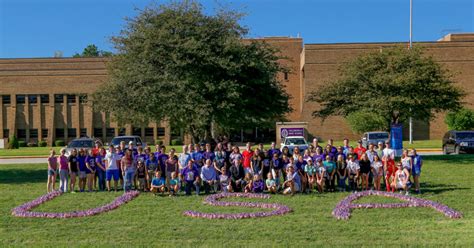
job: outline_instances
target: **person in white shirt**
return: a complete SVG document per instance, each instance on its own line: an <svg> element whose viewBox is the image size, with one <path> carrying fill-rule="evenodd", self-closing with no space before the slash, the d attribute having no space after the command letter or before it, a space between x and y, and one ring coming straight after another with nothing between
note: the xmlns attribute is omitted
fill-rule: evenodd
<svg viewBox="0 0 474 248"><path fill-rule="evenodd" d="M121 156L114 152L114 146L110 145L107 153L104 159L105 160L106 170L106 182L107 190L110 191L110 182L113 176L114 182L114 188L116 192L119 178L119 171L117 163L117 161L121 159Z"/></svg>

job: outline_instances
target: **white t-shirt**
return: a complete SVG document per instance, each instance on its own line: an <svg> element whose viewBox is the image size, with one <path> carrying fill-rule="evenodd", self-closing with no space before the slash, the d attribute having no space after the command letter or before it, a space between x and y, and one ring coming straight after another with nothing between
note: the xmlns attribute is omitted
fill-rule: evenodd
<svg viewBox="0 0 474 248"><path fill-rule="evenodd" d="M383 151L383 156L391 159L394 160L395 156L394 150L390 148L385 148Z"/></svg>
<svg viewBox="0 0 474 248"><path fill-rule="evenodd" d="M359 164L358 162L354 160L355 161L348 160L347 163L347 167L350 173L353 174L357 174L357 172L360 168Z"/></svg>
<svg viewBox="0 0 474 248"><path fill-rule="evenodd" d="M116 170L118 169L117 164L117 159L118 161L121 157L121 156L115 153L107 153L104 159L108 161L108 165L107 170Z"/></svg>

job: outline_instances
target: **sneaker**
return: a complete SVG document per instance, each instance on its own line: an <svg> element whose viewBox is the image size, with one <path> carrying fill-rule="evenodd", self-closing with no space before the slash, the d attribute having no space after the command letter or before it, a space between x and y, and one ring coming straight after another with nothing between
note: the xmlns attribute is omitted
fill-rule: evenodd
<svg viewBox="0 0 474 248"><path fill-rule="evenodd" d="M407 197L409 194L409 192L407 190L405 194Z"/></svg>

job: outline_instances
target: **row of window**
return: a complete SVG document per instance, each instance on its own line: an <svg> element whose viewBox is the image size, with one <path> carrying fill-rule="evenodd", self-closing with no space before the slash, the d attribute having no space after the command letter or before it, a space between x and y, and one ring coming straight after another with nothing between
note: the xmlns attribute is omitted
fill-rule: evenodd
<svg viewBox="0 0 474 248"><path fill-rule="evenodd" d="M67 128L67 138L73 138L77 137L77 128ZM61 128L55 128L55 136L58 138L65 137L65 129ZM17 138L22 139L26 139L26 129L17 129ZM29 129L29 138L34 139L38 139L38 129ZM94 137L103 137L103 128L94 128ZM115 128L106 128L106 137L115 137ZM153 137L153 128L145 128L145 136L149 137ZM141 128L132 128L132 135L141 136ZM157 136L165 136L165 129L160 127L157 130ZM80 137L84 137L87 136L87 128L80 128ZM9 129L3 129L3 138L7 138L10 136ZM48 137L48 129L42 129L42 135L41 135L43 139ZM118 135L121 136L125 135L125 128L120 128Z"/></svg>
<svg viewBox="0 0 474 248"><path fill-rule="evenodd" d="M38 103L38 96L39 95L16 95L16 103L19 104L24 104L26 103L26 99L27 97L30 104L34 104ZM60 94L56 94L55 93L54 98L55 103L64 103L64 95ZM42 103L46 104L50 102L50 99L48 94L41 94L39 97L41 99L41 103ZM11 104L11 96L9 95L2 95L2 103L5 104ZM76 103L76 95L70 94L67 95L67 103ZM87 100L87 95L79 95L79 102L84 104Z"/></svg>

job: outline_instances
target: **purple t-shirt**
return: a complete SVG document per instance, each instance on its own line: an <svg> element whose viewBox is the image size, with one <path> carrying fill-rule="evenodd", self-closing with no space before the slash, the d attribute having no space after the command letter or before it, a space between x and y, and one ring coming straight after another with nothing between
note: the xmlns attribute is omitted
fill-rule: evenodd
<svg viewBox="0 0 474 248"><path fill-rule="evenodd" d="M215 157L215 153L213 152L207 152L207 151L203 153L203 156L206 160L209 159L212 161L214 161Z"/></svg>
<svg viewBox="0 0 474 248"><path fill-rule="evenodd" d="M90 155L88 155L85 160L85 162L89 164L89 167L93 170L95 170L95 157ZM86 170L86 171L91 172L87 167Z"/></svg>
<svg viewBox="0 0 474 248"><path fill-rule="evenodd" d="M101 155L97 155L95 160L96 162L96 164L100 164L103 168L105 168L105 164L103 159L104 159ZM100 169L102 168L99 167L97 167L98 170L105 171Z"/></svg>
<svg viewBox="0 0 474 248"><path fill-rule="evenodd" d="M190 182L195 180L198 176L198 171L195 167L194 165L192 169L191 170L188 166L184 168L182 172L185 181L186 181Z"/></svg>
<svg viewBox="0 0 474 248"><path fill-rule="evenodd" d="M253 192L258 193L264 192L263 191L264 187L264 183L263 180L259 179L261 180L257 180L253 182L252 187Z"/></svg>

